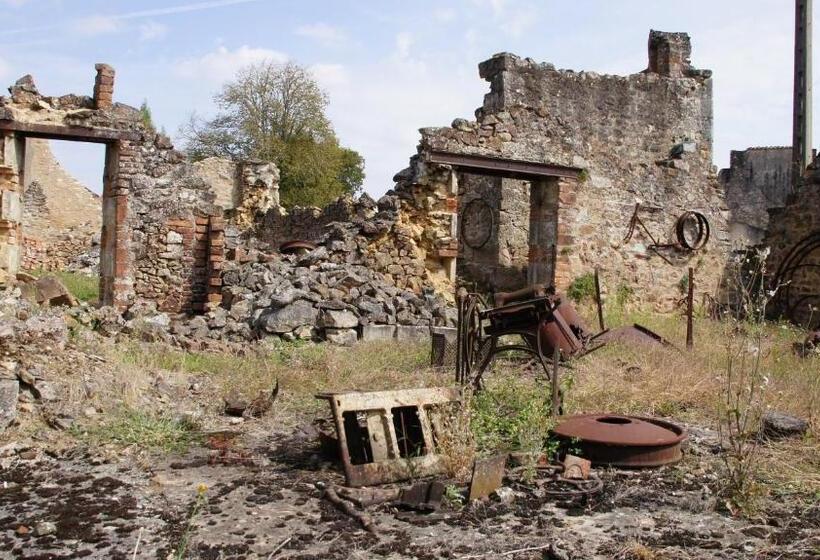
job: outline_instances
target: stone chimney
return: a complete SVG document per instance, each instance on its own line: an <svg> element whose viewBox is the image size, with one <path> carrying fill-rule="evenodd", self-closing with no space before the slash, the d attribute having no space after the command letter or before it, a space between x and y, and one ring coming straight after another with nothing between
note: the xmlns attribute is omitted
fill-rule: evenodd
<svg viewBox="0 0 820 560"><path fill-rule="evenodd" d="M94 101L94 108L102 110L112 109L113 104L113 92L115 72L114 68L107 64L99 63L94 66L97 72L95 82L93 95Z"/></svg>
<svg viewBox="0 0 820 560"><path fill-rule="evenodd" d="M651 30L648 43L649 61L648 72L673 77L679 77L688 75L691 68L691 44L689 35L685 33L671 33Z"/></svg>

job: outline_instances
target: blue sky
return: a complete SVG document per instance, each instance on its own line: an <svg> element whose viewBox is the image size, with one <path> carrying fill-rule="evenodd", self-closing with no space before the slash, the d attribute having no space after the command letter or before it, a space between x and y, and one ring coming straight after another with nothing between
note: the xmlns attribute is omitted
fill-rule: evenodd
<svg viewBox="0 0 820 560"><path fill-rule="evenodd" d="M565 68L622 74L635 73L645 68L648 30L685 31L692 35L694 66L715 71L715 164L728 165L729 150L759 145L790 145L791 137L793 1L787 0L690 0L683 2L648 0L495 0L415 1L157 0L127 1L97 0L0 0L0 83L7 84L30 72L43 94L91 93L95 62L107 62L116 68L115 100L137 106L147 98L157 124L174 136L193 110L206 116L214 111L212 96L239 67L266 59L294 60L310 68L330 96L329 114L342 143L363 153L366 161L366 191L377 196L392 187L392 175L404 167L416 148L419 127L448 125L455 117L472 117L489 85L478 77L477 64L497 52L507 51ZM100 147L69 144L54 148L66 168L91 187L100 184L102 159Z"/></svg>

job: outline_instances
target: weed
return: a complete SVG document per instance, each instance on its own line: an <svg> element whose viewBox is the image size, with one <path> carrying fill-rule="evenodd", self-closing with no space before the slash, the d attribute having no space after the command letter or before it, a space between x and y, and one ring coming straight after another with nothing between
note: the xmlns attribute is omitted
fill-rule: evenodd
<svg viewBox="0 0 820 560"><path fill-rule="evenodd" d="M595 295L595 286L594 275L591 273L586 273L574 279L567 289L567 296L574 301L580 303L584 301L593 299Z"/></svg>
<svg viewBox="0 0 820 560"><path fill-rule="evenodd" d="M166 416L160 416L133 409L124 409L115 415L111 422L87 429L81 435L97 444L114 443L122 445L134 445L151 450L160 450L166 452L182 452L196 439L195 427L186 421Z"/></svg>
<svg viewBox="0 0 820 560"><path fill-rule="evenodd" d="M632 297L634 294L634 289L630 285L621 283L617 288L615 295L615 303L618 309L623 309Z"/></svg>
<svg viewBox="0 0 820 560"><path fill-rule="evenodd" d="M718 409L718 430L725 452L722 456L727 473L725 489L733 506L746 514L752 512L755 508L760 489L757 483L760 456L758 452L759 439L758 434L761 416L765 407L765 394L769 381L763 370L765 328L764 317L768 295L759 283L748 283L744 277L751 262L756 268L752 273L752 277L765 278L764 257L756 260L747 257L735 270L730 270L735 291L741 303L736 317L729 317L726 321L726 364L719 378L721 393Z"/></svg>
<svg viewBox="0 0 820 560"><path fill-rule="evenodd" d="M204 484L200 483L197 488L197 493L189 513L185 529L180 539L174 558L176 560L183 560L186 555L194 523L201 512L203 507L207 501L206 494L208 487Z"/></svg>
<svg viewBox="0 0 820 560"><path fill-rule="evenodd" d="M444 464L445 471L449 477L460 480L464 480L469 477L475 454L475 442L471 428L471 411L472 393L465 389L461 403L451 406L439 407L434 418L436 448Z"/></svg>
<svg viewBox="0 0 820 560"><path fill-rule="evenodd" d="M450 484L446 485L443 497L444 501L453 509L458 509L462 507L466 500L461 490L457 486Z"/></svg>
<svg viewBox="0 0 820 560"><path fill-rule="evenodd" d="M479 452L493 453L507 451L517 451L539 453L547 450L549 434L554 425L551 415L551 403L548 393L537 385L506 380L500 384L490 387L474 396L472 400L471 413L471 427Z"/></svg>

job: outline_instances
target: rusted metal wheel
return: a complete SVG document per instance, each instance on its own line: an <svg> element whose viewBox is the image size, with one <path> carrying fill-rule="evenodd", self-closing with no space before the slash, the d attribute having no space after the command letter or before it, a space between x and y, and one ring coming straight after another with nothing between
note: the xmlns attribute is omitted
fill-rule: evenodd
<svg viewBox="0 0 820 560"><path fill-rule="evenodd" d="M554 429L556 434L580 448L582 455L596 465L602 465L635 468L654 467L674 463L682 459L682 450L681 443L687 438L685 429L662 419L606 414L572 416L565 419Z"/></svg>

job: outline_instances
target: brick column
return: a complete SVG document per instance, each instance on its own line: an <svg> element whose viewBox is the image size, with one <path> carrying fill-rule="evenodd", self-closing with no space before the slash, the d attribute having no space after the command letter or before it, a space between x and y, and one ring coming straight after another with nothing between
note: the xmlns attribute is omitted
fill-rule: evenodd
<svg viewBox="0 0 820 560"><path fill-rule="evenodd" d="M207 276L207 291L206 310L211 310L221 305L222 299L222 273L225 256L225 244L224 233L225 225L223 216L209 216L209 242Z"/></svg>
<svg viewBox="0 0 820 560"><path fill-rule="evenodd" d="M114 68L109 65L103 63L99 63L94 66L97 72L95 80L93 95L95 109L106 110L113 108L113 92L115 73Z"/></svg>
<svg viewBox="0 0 820 560"><path fill-rule="evenodd" d="M130 244L131 228L129 221L129 188L131 178L138 168L138 151L134 145L126 141L107 145L103 192L103 223L101 235L101 251L100 272L101 302L105 305L111 305L121 308L127 307L133 298L134 289L133 266Z"/></svg>
<svg viewBox="0 0 820 560"><path fill-rule="evenodd" d="M558 183L557 228L556 246L557 250L555 262L554 279L555 286L558 291L565 291L572 282L578 271L573 271L573 260L578 261L575 248L575 235L574 235L576 216L578 209L576 205L578 182L570 179L560 179Z"/></svg>

